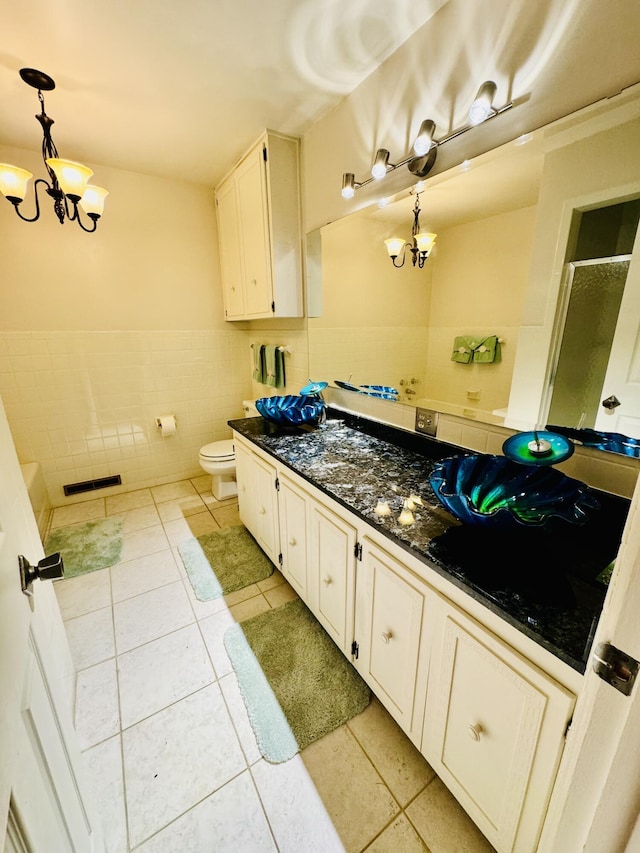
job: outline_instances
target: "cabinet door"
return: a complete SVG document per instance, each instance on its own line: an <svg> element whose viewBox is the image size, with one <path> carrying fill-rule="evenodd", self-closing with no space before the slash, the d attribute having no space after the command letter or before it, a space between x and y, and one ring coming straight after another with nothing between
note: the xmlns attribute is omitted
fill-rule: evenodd
<svg viewBox="0 0 640 853"><path fill-rule="evenodd" d="M253 462L254 454L235 438L234 445L236 464L236 476L238 491L238 505L240 518L247 529L257 538L257 529L256 514L257 510L253 482Z"/></svg>
<svg viewBox="0 0 640 853"><path fill-rule="evenodd" d="M426 660L421 660L421 644L423 629L425 594L423 585L412 582L411 577L404 567L388 554L364 539L362 563L358 566L356 624L356 638L359 648L359 657L356 666L383 704L414 742L419 742L422 719L419 708L424 708L424 695L419 667L426 678Z"/></svg>
<svg viewBox="0 0 640 853"><path fill-rule="evenodd" d="M258 146L239 167L236 174L244 286L245 316L249 318L260 316L272 316L273 289L272 284L270 239L269 234L267 197L262 146Z"/></svg>
<svg viewBox="0 0 640 853"><path fill-rule="evenodd" d="M309 590L308 603L315 615L335 642L346 655L351 656L351 643L353 636L353 624L356 530L347 522L320 504L314 503L310 512L309 555Z"/></svg>
<svg viewBox="0 0 640 853"><path fill-rule="evenodd" d="M573 709L575 697L483 628L454 609L446 605L441 642L429 687L423 749L434 769L499 852L535 850L564 742L564 734Z"/></svg>
<svg viewBox="0 0 640 853"><path fill-rule="evenodd" d="M289 480L281 476L278 500L280 523L280 533L283 573L296 591L303 599L307 600L307 514L308 498L302 491L297 489Z"/></svg>
<svg viewBox="0 0 640 853"><path fill-rule="evenodd" d="M242 264L241 259L240 228L235 180L231 178L220 188L216 195L216 207L219 249L225 314L225 319L232 319L241 317L245 314Z"/></svg>
<svg viewBox="0 0 640 853"><path fill-rule="evenodd" d="M255 499L255 529L254 536L260 546L275 564L279 565L278 557L279 553L279 531L277 506L276 475L275 468L257 456L252 454L253 477L252 476Z"/></svg>

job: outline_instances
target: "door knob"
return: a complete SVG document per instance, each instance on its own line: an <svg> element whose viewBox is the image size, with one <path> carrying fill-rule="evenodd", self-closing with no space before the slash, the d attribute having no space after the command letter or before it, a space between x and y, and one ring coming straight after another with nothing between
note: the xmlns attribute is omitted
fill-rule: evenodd
<svg viewBox="0 0 640 853"><path fill-rule="evenodd" d="M64 576L64 567L62 558L60 553L55 553L44 558L38 562L36 566L32 566L27 559L23 555L19 555L18 559L21 582L21 588L23 593L28 596L33 595L32 582L38 578L43 580L61 578Z"/></svg>
<svg viewBox="0 0 640 853"><path fill-rule="evenodd" d="M616 395L612 395L602 401L602 406L608 410L612 410L621 405L620 401L614 396Z"/></svg>

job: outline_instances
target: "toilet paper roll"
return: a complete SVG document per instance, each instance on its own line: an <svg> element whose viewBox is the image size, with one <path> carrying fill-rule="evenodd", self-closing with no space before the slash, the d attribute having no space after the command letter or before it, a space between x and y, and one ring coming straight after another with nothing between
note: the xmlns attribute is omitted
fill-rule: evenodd
<svg viewBox="0 0 640 853"><path fill-rule="evenodd" d="M157 418L157 424L161 431L163 437L175 435L177 426L175 416L171 415L167 415Z"/></svg>

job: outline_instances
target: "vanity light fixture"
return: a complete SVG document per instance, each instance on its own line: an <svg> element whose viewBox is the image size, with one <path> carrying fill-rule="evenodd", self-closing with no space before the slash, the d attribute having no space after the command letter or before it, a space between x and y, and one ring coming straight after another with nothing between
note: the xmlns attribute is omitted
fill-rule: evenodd
<svg viewBox="0 0 640 853"><path fill-rule="evenodd" d="M16 213L22 221L33 222L40 218L40 208L38 196L38 184L44 184L46 193L53 199L54 212L62 225L66 219L77 222L84 231L90 233L96 230L98 219L102 216L107 190L87 183L93 173L91 169L79 163L59 158L57 149L51 135L51 130L54 120L46 114L42 92L55 89L55 81L43 72L29 68L22 68L19 73L23 81L38 91L41 112L35 116L43 130L42 155L51 183L39 177L34 183L35 213L34 217L25 217L19 208L27 193L27 182L34 176L26 170L9 164L0 163L0 191L14 207ZM85 225L81 220L79 206L92 222L92 226Z"/></svg>
<svg viewBox="0 0 640 853"><path fill-rule="evenodd" d="M414 215L414 220L412 228L412 242L408 243L402 238L390 238L384 241L388 253L395 268L400 268L404 265L407 247L412 254L412 265L422 269L434 245L437 235L433 233L421 232L419 220L420 209L419 202L420 193L416 191L416 198L413 211ZM397 259L401 255L402 259L400 263L396 263Z"/></svg>
<svg viewBox="0 0 640 853"><path fill-rule="evenodd" d="M423 178L430 172L435 163L438 148L444 144L465 133L477 125L496 117L514 106L513 101L497 108L492 105L497 89L496 83L490 80L481 84L469 111L469 123L440 139L434 139L436 127L434 120L425 119L421 124L410 154L396 164L389 163L390 152L383 148L377 150L371 170L371 177L361 181L356 181L354 172L343 173L342 196L347 199L353 198L356 190L372 182L382 180L389 172L406 165L410 172L418 177Z"/></svg>

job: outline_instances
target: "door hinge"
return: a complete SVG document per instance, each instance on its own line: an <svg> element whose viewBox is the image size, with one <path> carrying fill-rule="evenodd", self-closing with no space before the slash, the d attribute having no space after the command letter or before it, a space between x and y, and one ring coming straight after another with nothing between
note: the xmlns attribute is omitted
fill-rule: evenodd
<svg viewBox="0 0 640 853"><path fill-rule="evenodd" d="M279 553L278 558L278 562L281 568L283 565L283 554L281 553Z"/></svg>
<svg viewBox="0 0 640 853"><path fill-rule="evenodd" d="M266 163L268 160L267 148L266 145L263 145L263 159Z"/></svg>
<svg viewBox="0 0 640 853"><path fill-rule="evenodd" d="M356 543L354 547L354 555L357 560L362 561L362 555L363 551L362 544L357 542Z"/></svg>
<svg viewBox="0 0 640 853"><path fill-rule="evenodd" d="M631 694L640 666L639 662L626 653L618 649L610 643L604 642L598 645L592 656L592 666L595 673L601 678L626 696Z"/></svg>
<svg viewBox="0 0 640 853"><path fill-rule="evenodd" d="M271 305L271 309L274 314L275 312L275 301L272 301Z"/></svg>
<svg viewBox="0 0 640 853"><path fill-rule="evenodd" d="M279 493L280 487L280 482L278 477L276 477L275 482L275 488Z"/></svg>
<svg viewBox="0 0 640 853"><path fill-rule="evenodd" d="M352 643L351 648L351 656L356 658L354 659L358 659L359 653L359 647L358 643L354 640Z"/></svg>

